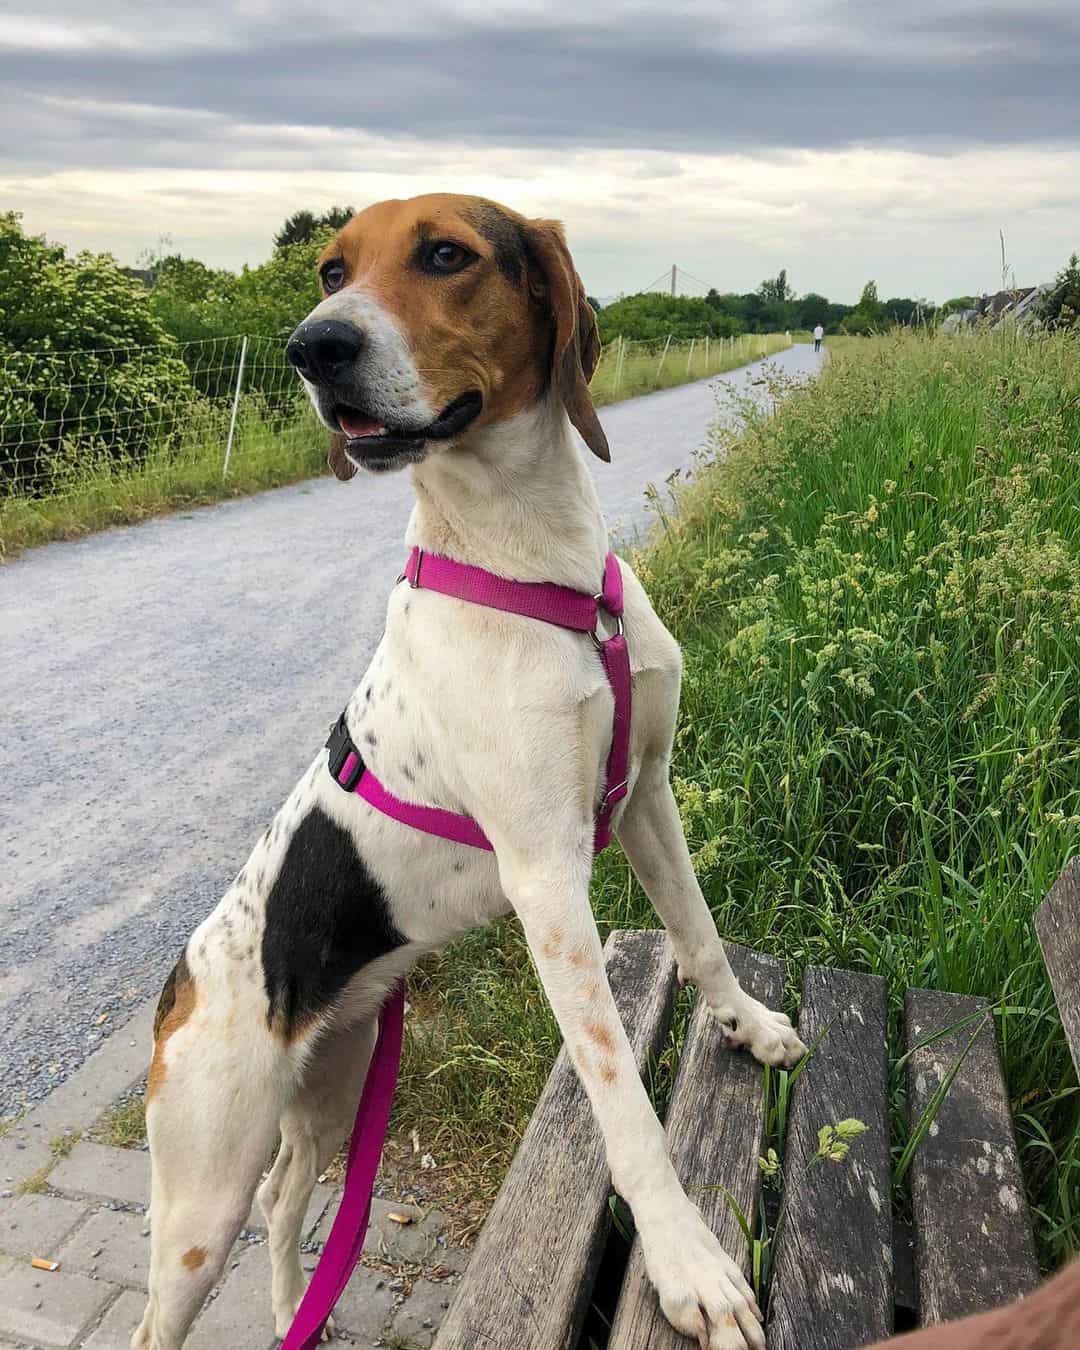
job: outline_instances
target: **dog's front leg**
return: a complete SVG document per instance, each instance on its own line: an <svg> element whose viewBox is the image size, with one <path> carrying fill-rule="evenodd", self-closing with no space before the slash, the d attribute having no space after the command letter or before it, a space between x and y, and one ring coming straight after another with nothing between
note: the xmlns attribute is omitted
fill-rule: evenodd
<svg viewBox="0 0 1080 1350"><path fill-rule="evenodd" d="M680 982L696 984L723 1029L728 1047L747 1047L759 1062L790 1067L807 1051L787 1016L755 1000L740 987L731 967L695 875L669 779L667 757L651 755L645 758L634 791L617 828L618 838L642 886L668 930L678 962Z"/></svg>
<svg viewBox="0 0 1080 1350"><path fill-rule="evenodd" d="M587 896L591 862L583 847L579 858L556 853L508 858L498 852L504 890L521 920L529 946L569 1052L591 1102L604 1139L613 1183L632 1209L642 1241L646 1265L666 1317L680 1332L697 1338L702 1350L741 1350L764 1347L759 1310L738 1265L724 1251L682 1189L669 1158L662 1129L643 1086L605 974L600 941Z"/></svg>

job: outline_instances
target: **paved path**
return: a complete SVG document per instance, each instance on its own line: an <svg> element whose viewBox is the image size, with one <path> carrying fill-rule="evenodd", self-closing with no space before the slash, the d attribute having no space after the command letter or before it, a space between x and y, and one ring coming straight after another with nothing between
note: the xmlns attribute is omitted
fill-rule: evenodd
<svg viewBox="0 0 1080 1350"><path fill-rule="evenodd" d="M347 487L327 478L32 551L0 570L0 703L9 718L0 754L0 1117L48 1094L155 991L190 931L214 903L343 705L381 632L386 594L399 570L411 488L403 474L392 479L357 478ZM603 409L614 463L593 462L607 518L625 537L648 524L643 489L688 464L717 414L712 381L703 381ZM817 369L810 347L800 345L774 359L791 374ZM760 374L752 367L723 377L740 385Z"/></svg>

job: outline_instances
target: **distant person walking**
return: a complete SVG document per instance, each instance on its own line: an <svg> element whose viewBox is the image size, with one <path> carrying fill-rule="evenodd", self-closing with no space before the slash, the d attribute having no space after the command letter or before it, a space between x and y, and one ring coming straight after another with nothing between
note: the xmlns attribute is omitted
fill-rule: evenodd
<svg viewBox="0 0 1080 1350"><path fill-rule="evenodd" d="M820 352L824 335L824 329L822 325L818 324L813 330L814 348L815 353Z"/></svg>

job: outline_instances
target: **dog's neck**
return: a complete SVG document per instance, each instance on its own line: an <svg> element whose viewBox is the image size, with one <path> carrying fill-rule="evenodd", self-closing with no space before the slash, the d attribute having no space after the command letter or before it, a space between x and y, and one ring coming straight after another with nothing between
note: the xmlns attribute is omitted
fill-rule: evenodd
<svg viewBox="0 0 1080 1350"><path fill-rule="evenodd" d="M563 406L552 396L506 423L482 428L454 447L433 455L410 471L417 498L406 536L407 543L521 581L548 581L588 591L598 591L609 541L593 481L577 447Z"/></svg>

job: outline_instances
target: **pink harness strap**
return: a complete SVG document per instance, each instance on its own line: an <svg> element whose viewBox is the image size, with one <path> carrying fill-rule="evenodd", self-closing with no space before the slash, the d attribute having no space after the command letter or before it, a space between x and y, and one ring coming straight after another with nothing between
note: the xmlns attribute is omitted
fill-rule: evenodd
<svg viewBox="0 0 1080 1350"><path fill-rule="evenodd" d="M631 676L628 647L622 632L623 593L621 572L614 554L607 554L602 591L595 596L547 583L512 582L481 569L412 549L403 577L413 587L439 591L457 598L589 634L597 647L614 696L613 728L606 775L606 791L595 821L594 850L599 853L610 841L612 811L626 794L631 713ZM345 1287L360 1256L369 1221L371 1196L383 1146L400 1062L404 1005L403 985L397 985L383 1009L376 1044L354 1125L343 1196L328 1240L281 1350L316 1350L327 1319ZM492 846L474 819L442 809L406 803L388 791L366 767L348 735L343 713L328 742L330 771L343 789L356 793L380 812L429 834L490 851ZM601 606L618 622L616 634L601 640L597 628Z"/></svg>
<svg viewBox="0 0 1080 1350"><path fill-rule="evenodd" d="M413 548L401 578L414 588L432 590L472 603L590 634L599 652L614 698L613 731L606 772L606 791L596 818L593 850L600 853L611 841L610 821L615 805L626 795L631 711L631 679L628 646L622 633L623 592L621 571L614 553L607 556L601 593L592 595L554 584L510 581L480 568ZM330 770L341 787L358 795L376 810L412 828L468 846L491 851L492 845L474 818L435 807L406 802L390 792L366 766L349 737L343 714L327 743L330 750ZM603 641L596 633L601 607L617 621L617 632Z"/></svg>

